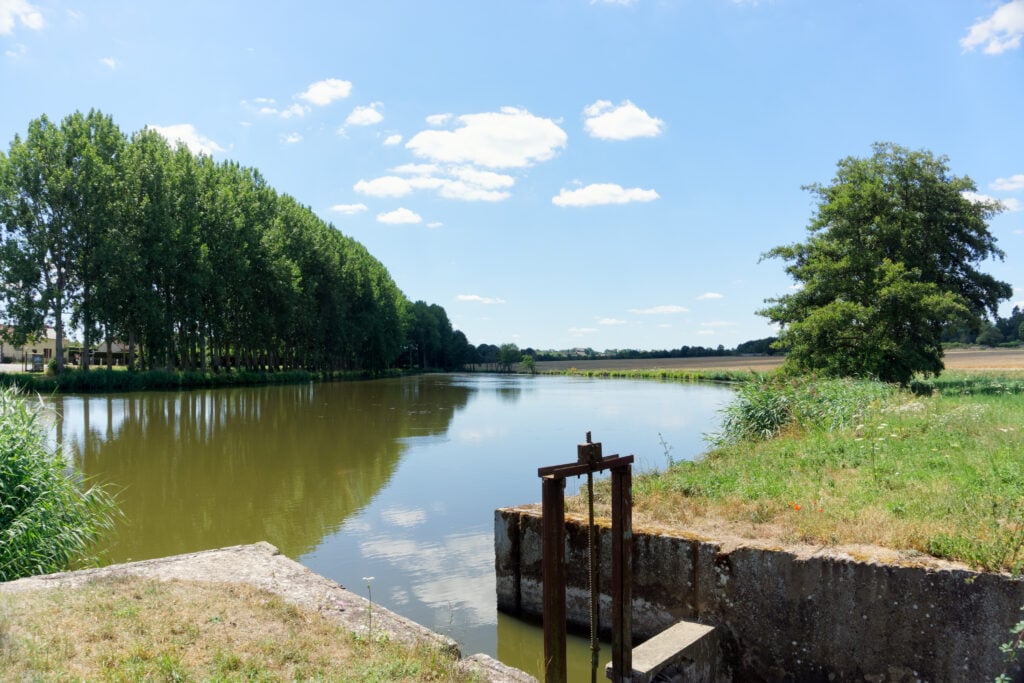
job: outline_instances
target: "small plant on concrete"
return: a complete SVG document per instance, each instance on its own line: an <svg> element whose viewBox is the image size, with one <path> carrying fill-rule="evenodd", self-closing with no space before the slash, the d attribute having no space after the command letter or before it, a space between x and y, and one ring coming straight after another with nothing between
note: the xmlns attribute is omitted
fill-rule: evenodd
<svg viewBox="0 0 1024 683"><path fill-rule="evenodd" d="M367 617L368 621L367 632L367 637L372 638L372 613L373 609L372 594L372 582L375 577L371 576L367 577L363 577L363 580L366 584L368 595Z"/></svg>
<svg viewBox="0 0 1024 683"><path fill-rule="evenodd" d="M995 683L1011 683L1012 680L1008 674L1009 669L1016 663L1022 652L1024 652L1024 620L1020 620L1011 630L1012 639L1008 641L1000 646L1000 651L1006 656L1007 660L1002 673L995 679Z"/></svg>

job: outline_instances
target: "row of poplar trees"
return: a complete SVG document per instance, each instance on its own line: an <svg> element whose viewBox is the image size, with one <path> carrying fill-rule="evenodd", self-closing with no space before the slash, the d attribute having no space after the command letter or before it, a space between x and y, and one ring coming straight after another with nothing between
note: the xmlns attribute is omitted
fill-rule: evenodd
<svg viewBox="0 0 1024 683"><path fill-rule="evenodd" d="M152 128L125 136L108 115L74 113L57 124L43 116L30 122L26 138L15 137L6 156L0 151L0 300L4 320L0 332L16 347L34 339L52 322L60 345L68 322L83 336L83 350L118 340L127 345L131 367L208 370L220 367L375 371L394 366L402 360L429 363L415 336L425 312L451 337L451 326L440 307L409 303L385 269L360 243L340 233L290 196L274 192L256 170L194 154L183 145L172 146ZM80 361L89 369L87 352Z"/></svg>

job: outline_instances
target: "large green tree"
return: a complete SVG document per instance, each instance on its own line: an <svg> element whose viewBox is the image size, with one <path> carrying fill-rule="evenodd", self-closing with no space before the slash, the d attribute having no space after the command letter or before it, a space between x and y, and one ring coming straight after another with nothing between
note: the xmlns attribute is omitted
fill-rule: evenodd
<svg viewBox="0 0 1024 683"><path fill-rule="evenodd" d="M785 271L799 284L794 292L770 300L760 314L781 325L779 346L788 349L787 366L800 370L840 376L870 376L905 384L917 373L937 374L943 369L941 339L944 327L967 324L976 329L987 316L996 317L999 302L1012 296L1011 287L978 269L985 260L1004 257L988 229L987 220L1002 210L999 204L971 194L977 189L971 178L951 175L947 158L886 143L876 143L871 158L843 158L831 183L806 187L819 199L805 242L775 247L764 256L789 261Z"/></svg>

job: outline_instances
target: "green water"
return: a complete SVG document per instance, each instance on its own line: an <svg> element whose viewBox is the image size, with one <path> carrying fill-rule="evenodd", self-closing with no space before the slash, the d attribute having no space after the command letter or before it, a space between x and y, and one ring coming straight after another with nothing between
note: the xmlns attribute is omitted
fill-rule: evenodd
<svg viewBox="0 0 1024 683"><path fill-rule="evenodd" d="M55 438L88 476L115 487L124 515L102 552L106 562L123 562L265 540L315 570L366 596L366 578L370 576L374 601L460 641L464 653L484 652L537 674L542 648L539 629L496 613L493 562L493 509L540 500L537 467L576 460L576 445L588 430L604 445L604 454L636 454L637 469L661 467L667 460L658 434L672 447L671 456L684 460L704 450L701 434L715 429L718 409L732 394L727 388L641 381L480 375L433 375L379 381L244 388L187 392L54 397ZM589 673L590 657L584 640L570 646L570 666ZM569 480L567 494L579 488L576 480Z"/></svg>

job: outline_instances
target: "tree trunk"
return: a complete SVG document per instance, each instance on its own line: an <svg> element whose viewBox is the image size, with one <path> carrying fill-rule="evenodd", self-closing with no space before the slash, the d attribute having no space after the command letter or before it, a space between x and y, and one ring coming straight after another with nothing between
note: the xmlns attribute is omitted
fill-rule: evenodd
<svg viewBox="0 0 1024 683"><path fill-rule="evenodd" d="M134 327L129 330L128 352L128 356L126 360L128 369L131 370L135 368L135 348L136 340Z"/></svg>

